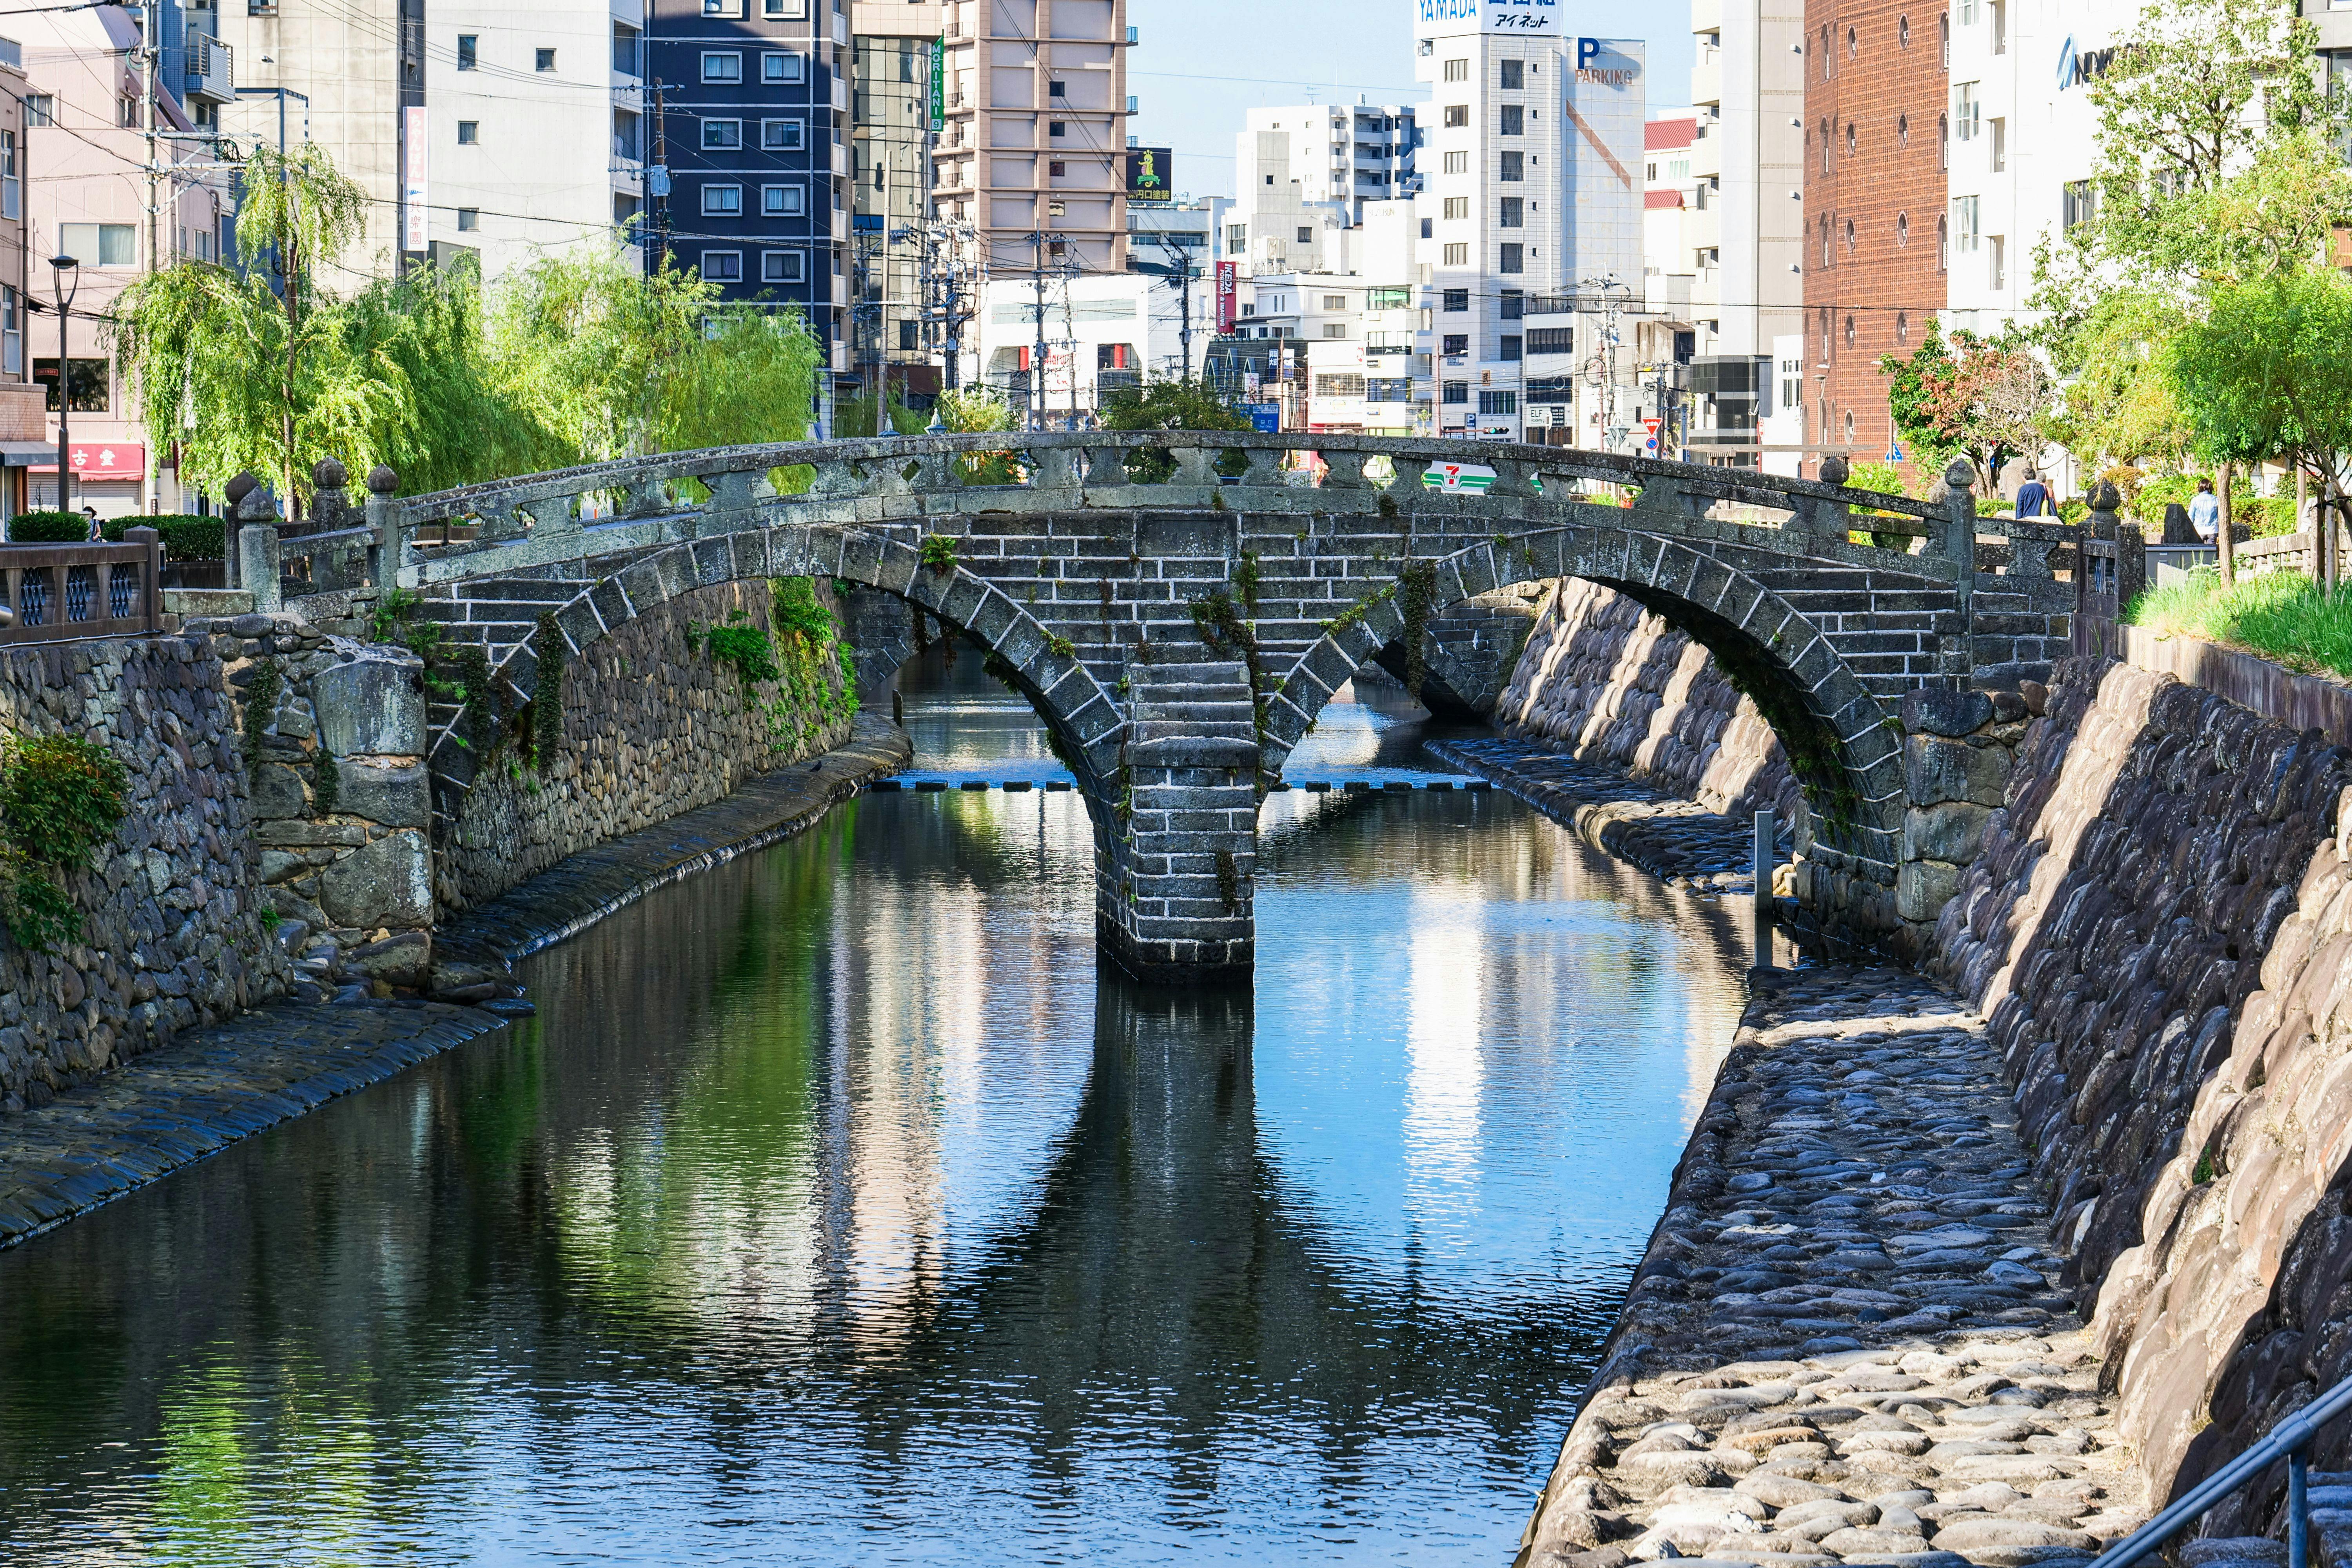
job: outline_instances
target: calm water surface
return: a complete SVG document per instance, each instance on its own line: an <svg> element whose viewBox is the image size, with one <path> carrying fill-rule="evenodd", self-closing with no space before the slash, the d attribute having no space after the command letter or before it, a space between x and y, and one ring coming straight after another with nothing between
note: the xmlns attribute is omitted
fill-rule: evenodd
<svg viewBox="0 0 2352 1568"><path fill-rule="evenodd" d="M540 1017L257 1139L0 1258L0 1556L51 1563L1507 1562L1735 1021L1749 946L1740 917L1628 875L1500 794L1271 797L1255 994L1140 991L1095 963L1088 826L1072 795L870 795L799 839L648 899L528 965ZM1053 777L1036 727L965 658L907 671L908 721L933 773ZM1431 772L1404 710L1339 702L1290 766L1297 779Z"/></svg>

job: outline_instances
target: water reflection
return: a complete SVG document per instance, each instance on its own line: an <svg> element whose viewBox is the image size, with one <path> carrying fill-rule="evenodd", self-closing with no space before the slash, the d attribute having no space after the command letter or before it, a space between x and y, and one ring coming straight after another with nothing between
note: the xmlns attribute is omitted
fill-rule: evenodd
<svg viewBox="0 0 2352 1568"><path fill-rule="evenodd" d="M1663 1192L1688 1116L1681 1092L1728 1041L1745 944L1718 906L1682 900L1592 856L1505 796L1422 794L1270 799L1255 995L1138 990L1094 963L1089 826L1069 795L869 796L797 840L654 896L531 963L541 1018L266 1135L0 1259L0 1540L40 1562L1217 1562L1507 1559Z"/></svg>

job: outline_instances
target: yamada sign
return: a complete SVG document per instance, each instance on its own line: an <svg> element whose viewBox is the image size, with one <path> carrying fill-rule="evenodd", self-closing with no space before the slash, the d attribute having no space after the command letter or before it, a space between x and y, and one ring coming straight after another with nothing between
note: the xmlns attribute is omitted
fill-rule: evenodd
<svg viewBox="0 0 2352 1568"><path fill-rule="evenodd" d="M1559 0L1413 0L1416 37L1449 37L1473 33L1558 36L1562 30Z"/></svg>

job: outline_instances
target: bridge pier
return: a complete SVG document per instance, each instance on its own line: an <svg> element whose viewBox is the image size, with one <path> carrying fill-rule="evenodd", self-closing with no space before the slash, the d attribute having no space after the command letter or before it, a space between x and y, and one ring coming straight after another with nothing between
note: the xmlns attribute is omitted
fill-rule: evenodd
<svg viewBox="0 0 2352 1568"><path fill-rule="evenodd" d="M1255 958L1254 887L1260 749L1246 666L1234 662L1134 663L1129 668L1129 735L1121 777L1106 784L1117 794L1097 808L1097 941L1138 979L1166 983L1247 983Z"/></svg>

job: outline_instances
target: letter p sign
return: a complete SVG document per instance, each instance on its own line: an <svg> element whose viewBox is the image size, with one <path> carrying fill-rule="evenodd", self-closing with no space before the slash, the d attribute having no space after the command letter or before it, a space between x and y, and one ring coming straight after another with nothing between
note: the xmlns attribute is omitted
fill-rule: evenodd
<svg viewBox="0 0 2352 1568"><path fill-rule="evenodd" d="M1577 41L1577 70L1584 70L1601 50L1601 41L1596 38L1580 37Z"/></svg>

